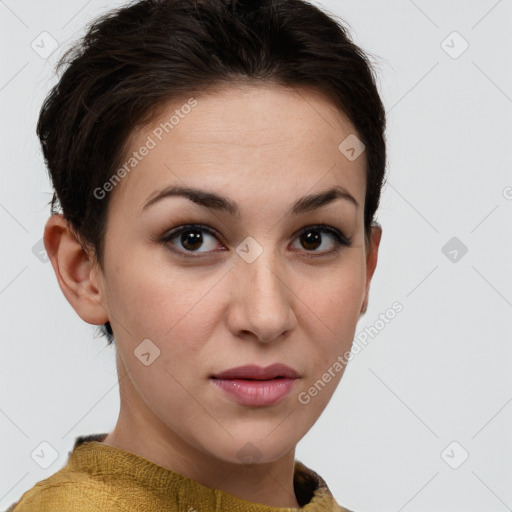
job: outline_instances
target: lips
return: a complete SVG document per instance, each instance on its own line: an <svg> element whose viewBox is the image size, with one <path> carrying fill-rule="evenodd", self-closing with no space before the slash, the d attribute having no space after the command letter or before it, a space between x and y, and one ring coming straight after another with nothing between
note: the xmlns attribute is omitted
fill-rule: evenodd
<svg viewBox="0 0 512 512"><path fill-rule="evenodd" d="M300 377L298 373L292 368L281 363L277 363L266 367L261 367L257 365L248 365L232 368L222 372L212 375L211 378L216 379L268 380L280 378L295 379Z"/></svg>
<svg viewBox="0 0 512 512"><path fill-rule="evenodd" d="M300 376L294 369L280 363L276 363L264 368L256 365L247 365L234 368L215 374L211 376L211 383L225 395L240 405L251 407L269 407L277 404L285 399L296 385Z"/></svg>

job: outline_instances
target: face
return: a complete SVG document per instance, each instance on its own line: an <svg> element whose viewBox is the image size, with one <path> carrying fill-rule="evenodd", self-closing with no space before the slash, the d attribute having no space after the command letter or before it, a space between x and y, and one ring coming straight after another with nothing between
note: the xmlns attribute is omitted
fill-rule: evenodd
<svg viewBox="0 0 512 512"><path fill-rule="evenodd" d="M356 132L352 124L319 93L273 86L246 86L224 88L195 98L195 102L173 102L150 123L133 132L126 161L137 151L137 164L132 160L126 175L110 191L104 266L96 275L102 306L115 334L119 365L128 373L121 379L121 414L150 434L226 462L240 462L244 450L256 452L260 462L273 461L290 451L313 425L330 400L342 376L344 365L334 364L349 351L376 261L377 232L373 236L373 253L365 243L363 218L366 183L364 154L351 161L337 148L346 137ZM299 377L291 382L288 394L270 404L243 403L217 385L211 376L232 368L250 364L266 367L279 362L295 370ZM158 198L158 194L170 186L197 190L196 196L173 194ZM314 392L309 391L320 378L323 385ZM161 128L175 114L171 128ZM337 191L322 198L324 192Z"/></svg>

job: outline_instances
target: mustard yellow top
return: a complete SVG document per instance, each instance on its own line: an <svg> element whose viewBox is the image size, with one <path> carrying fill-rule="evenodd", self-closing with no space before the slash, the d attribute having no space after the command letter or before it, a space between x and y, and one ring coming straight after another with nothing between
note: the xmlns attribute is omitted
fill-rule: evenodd
<svg viewBox="0 0 512 512"><path fill-rule="evenodd" d="M299 461L295 460L294 489L300 509L292 508L272 507L243 500L220 490L206 487L189 478L135 454L101 443L107 434L93 434L77 437L66 465L48 478L39 482L23 494L19 501L11 505L6 512L194 512L220 511L249 512L290 512L300 510L307 512L351 512L337 504L324 480L318 475Z"/></svg>

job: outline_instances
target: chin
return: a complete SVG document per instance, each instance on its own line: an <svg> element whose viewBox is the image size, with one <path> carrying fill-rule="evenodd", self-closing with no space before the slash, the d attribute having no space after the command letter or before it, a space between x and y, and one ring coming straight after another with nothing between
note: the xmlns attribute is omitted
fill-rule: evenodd
<svg viewBox="0 0 512 512"><path fill-rule="evenodd" d="M275 436L268 436L272 429L269 429L260 436L242 436L238 437L234 436L227 440L224 447L220 444L216 445L214 450L209 452L219 459L232 464L249 464L247 465L270 463L275 461L283 457L296 446L291 442L289 437L285 440Z"/></svg>

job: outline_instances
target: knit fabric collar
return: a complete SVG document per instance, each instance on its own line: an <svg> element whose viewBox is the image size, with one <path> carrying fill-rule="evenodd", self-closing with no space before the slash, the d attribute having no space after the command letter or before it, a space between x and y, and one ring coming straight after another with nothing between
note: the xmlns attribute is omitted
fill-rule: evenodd
<svg viewBox="0 0 512 512"><path fill-rule="evenodd" d="M301 508L278 508L250 502L236 497L221 490L206 487L189 478L135 454L102 443L107 433L77 436L73 449L69 454L69 466L73 471L89 473L91 477L99 479L120 489L138 485L147 492L154 494L167 503L169 510L186 510L217 511L230 510L248 512L288 512L300 510L307 512L327 511L346 512L350 511L338 505L324 480L315 472L299 461L295 460L294 483L294 491Z"/></svg>

